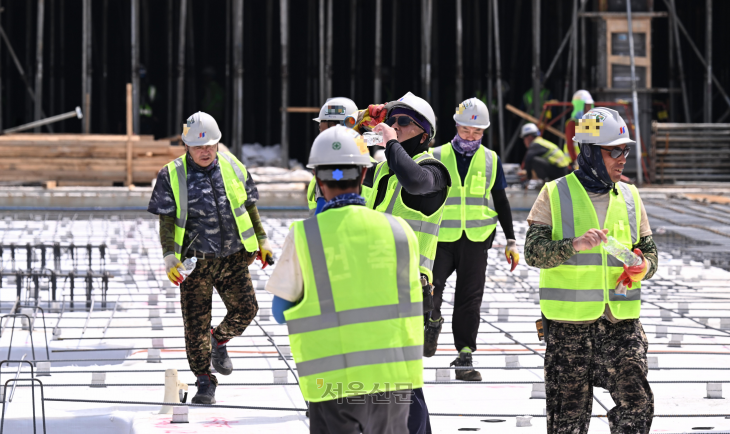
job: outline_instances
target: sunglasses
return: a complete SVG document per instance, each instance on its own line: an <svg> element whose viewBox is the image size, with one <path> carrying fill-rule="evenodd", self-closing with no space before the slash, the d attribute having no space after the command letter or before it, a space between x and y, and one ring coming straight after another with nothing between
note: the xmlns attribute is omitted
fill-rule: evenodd
<svg viewBox="0 0 730 434"><path fill-rule="evenodd" d="M628 146L623 149L618 148L614 148L609 151L609 150L602 148L600 149L603 151L610 152L610 156L614 159L617 159L622 155L627 158L630 152L630 148Z"/></svg>
<svg viewBox="0 0 730 434"><path fill-rule="evenodd" d="M422 129L421 126L412 119L406 116L400 116L398 117L391 117L385 121L386 124L391 127L397 122L400 127L406 127L412 123L416 124L416 126Z"/></svg>

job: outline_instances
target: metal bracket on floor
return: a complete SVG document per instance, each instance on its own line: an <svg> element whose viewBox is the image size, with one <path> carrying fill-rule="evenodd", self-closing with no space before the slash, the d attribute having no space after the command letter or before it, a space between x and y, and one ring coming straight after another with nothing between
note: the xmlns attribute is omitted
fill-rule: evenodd
<svg viewBox="0 0 730 434"><path fill-rule="evenodd" d="M45 434L46 432L45 410L44 403L45 398L43 384L38 378L31 378L27 379L8 379L3 386L3 395L6 396L7 392L8 383L13 382L15 388L15 383L23 381L31 381L33 418L33 433L37 433L36 422L35 392L35 382L39 383L41 394L41 401L42 417L43 433ZM3 407L2 416L0 419L0 434L2 434L4 429L4 421L5 413L9 403L5 403L3 399Z"/></svg>
<svg viewBox="0 0 730 434"><path fill-rule="evenodd" d="M0 322L4 318L9 317L13 317L13 323L11 327L11 333L10 342L8 350L8 360L11 354L13 335L14 337L15 323L16 323L15 318L20 317L24 317L28 319L29 325L31 324L31 319L28 315L24 314L7 314L0 317ZM31 345L33 358L35 361L35 356L32 329L29 333L31 341Z"/></svg>

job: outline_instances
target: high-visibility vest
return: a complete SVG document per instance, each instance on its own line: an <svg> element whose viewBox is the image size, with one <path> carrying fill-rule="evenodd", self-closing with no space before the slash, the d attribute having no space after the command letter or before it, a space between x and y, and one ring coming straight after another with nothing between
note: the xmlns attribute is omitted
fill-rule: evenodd
<svg viewBox="0 0 730 434"><path fill-rule="evenodd" d="M539 136L534 139L533 143L536 143L549 150L544 154L541 157L547 160L551 165L556 166L560 168L564 168L569 166L571 161L569 156L568 156L555 144Z"/></svg>
<svg viewBox="0 0 730 434"><path fill-rule="evenodd" d="M622 262L608 254L600 245L590 250L578 252L558 267L540 270L540 306L545 317L552 320L577 321L593 320L601 317L607 303L614 317L621 319L639 318L641 303L641 282L634 282L631 289L627 289L626 297L614 294L618 279L624 270ZM617 183L618 196L611 192L605 221L601 227L592 203L585 190L575 175L571 174L546 184L551 207L553 240L570 239L581 236L592 228L609 230L608 235L612 236L629 249L638 243L640 231L641 201L636 187L621 182Z"/></svg>
<svg viewBox="0 0 730 434"><path fill-rule="evenodd" d="M245 207L247 196L245 185L247 174L245 166L234 156L227 152L217 152L218 161L225 189L242 243L248 252L255 252L258 248L258 244L250 217ZM184 155L167 164L172 189L176 205L176 213L174 239L175 243L174 250L176 257L180 260L183 247L183 243L188 213L188 199L187 176L186 156Z"/></svg>
<svg viewBox="0 0 730 434"><path fill-rule="evenodd" d="M478 242L486 240L495 230L498 219L493 203L491 192L496 178L498 158L494 152L480 146L473 156L463 185L459 174L454 150L451 143L432 149L433 155L446 166L452 179L452 186L445 204L438 240L440 242L454 242L461 238L464 231L470 241Z"/></svg>
<svg viewBox="0 0 730 434"><path fill-rule="evenodd" d="M313 213L317 206L316 182L316 178L312 178L308 186L307 193L308 209ZM360 195L365 198L366 202L370 199L372 188L362 185ZM377 165L377 162L374 158L370 157L371 161L374 165Z"/></svg>
<svg viewBox="0 0 730 434"><path fill-rule="evenodd" d="M440 208L431 215L426 215L405 205L402 199L402 185L394 174L388 180L385 196L382 202L374 209L374 202L378 195L380 180L390 172L388 162L384 161L378 165L374 176L373 188L371 194L372 199L366 203L368 207L375 210L403 218L411 227L415 233L419 243L420 259L419 268L422 274L428 276L429 282L433 281L432 273L433 263L435 259L439 233L439 227L443 213L444 205L442 204ZM437 163L443 165L431 155L424 152L413 157L414 161L420 165Z"/></svg>
<svg viewBox="0 0 730 434"><path fill-rule="evenodd" d="M299 304L285 311L292 354L296 362L301 390L306 401L319 402L350 396L422 387L423 318L422 313L422 292L418 267L418 248L415 234L402 219L355 205L333 209L293 224L292 229L304 285L303 299Z"/></svg>

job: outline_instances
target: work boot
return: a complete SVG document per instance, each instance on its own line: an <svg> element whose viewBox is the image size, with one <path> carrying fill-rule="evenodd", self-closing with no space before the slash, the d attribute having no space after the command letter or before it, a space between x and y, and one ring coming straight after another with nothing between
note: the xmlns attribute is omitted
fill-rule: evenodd
<svg viewBox="0 0 730 434"><path fill-rule="evenodd" d="M228 341L220 342L217 341L213 333L214 329L211 329L212 360L212 364L217 373L224 375L229 375L233 372L232 362L227 352L226 345Z"/></svg>
<svg viewBox="0 0 730 434"><path fill-rule="evenodd" d="M455 375L457 380L470 381L482 381L481 374L477 371L473 369L457 369ZM462 367L472 367L472 355L471 351L466 351L462 350L459 354L459 357L452 362L449 366Z"/></svg>
<svg viewBox="0 0 730 434"><path fill-rule="evenodd" d="M205 374L197 377L196 385L197 389L196 395L193 397L191 402L195 404L216 404L215 396L216 384L210 379L209 375Z"/></svg>
<svg viewBox="0 0 730 434"><path fill-rule="evenodd" d="M435 354L437 349L438 339L444 321L443 316L437 320L429 319L425 327L424 340L423 353L424 357L431 357Z"/></svg>

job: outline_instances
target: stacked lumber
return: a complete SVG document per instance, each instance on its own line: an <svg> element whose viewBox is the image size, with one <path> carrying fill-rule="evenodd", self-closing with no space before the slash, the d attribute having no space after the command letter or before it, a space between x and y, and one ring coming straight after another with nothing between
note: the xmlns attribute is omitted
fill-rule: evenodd
<svg viewBox="0 0 730 434"><path fill-rule="evenodd" d="M116 183L127 183L127 142L129 138L132 150L131 169L132 184L149 184L163 166L185 152L181 146L171 146L170 140L154 140L153 136L125 135L79 134L15 134L0 136L0 153L3 157L0 161L0 182L17 184L26 183L43 183L56 181L64 185L84 184L109 185Z"/></svg>
<svg viewBox="0 0 730 434"><path fill-rule="evenodd" d="M652 137L651 148L652 154L651 165L653 174L652 179L656 182L663 183L695 181L712 182L725 182L730 181L730 123L703 123L699 124L687 123L660 123L655 121L652 125Z"/></svg>

